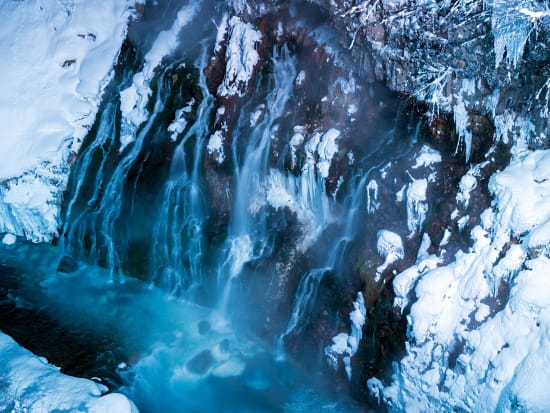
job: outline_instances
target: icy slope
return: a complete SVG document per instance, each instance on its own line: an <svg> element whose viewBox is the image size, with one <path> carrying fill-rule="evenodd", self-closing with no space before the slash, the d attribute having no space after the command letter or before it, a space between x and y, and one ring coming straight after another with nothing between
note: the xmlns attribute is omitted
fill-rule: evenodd
<svg viewBox="0 0 550 413"><path fill-rule="evenodd" d="M47 241L57 232L60 197L65 186L71 160L94 120L102 92L108 81L126 31L132 0L104 0L99 7L92 1L44 0L30 0L23 2L0 2L0 76L2 84L0 94L0 233L9 233L38 241Z"/></svg>
<svg viewBox="0 0 550 413"><path fill-rule="evenodd" d="M19 346L14 340L0 332L0 381L2 388L0 395L0 407L2 411L21 412L80 411L95 413L105 412L120 413L137 413L137 408L124 395L115 393L101 396L107 389L102 385L86 379L76 378L62 374L56 367L48 364L46 360L38 357Z"/></svg>

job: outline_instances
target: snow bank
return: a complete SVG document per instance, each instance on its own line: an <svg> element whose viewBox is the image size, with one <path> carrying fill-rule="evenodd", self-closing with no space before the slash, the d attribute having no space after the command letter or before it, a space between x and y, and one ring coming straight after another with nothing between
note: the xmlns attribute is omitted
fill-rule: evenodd
<svg viewBox="0 0 550 413"><path fill-rule="evenodd" d="M71 154L78 150L95 117L102 92L108 81L126 31L132 1L105 0L99 8L93 1L28 0L24 2L0 2L0 17L3 22L0 29L0 76L2 80L0 99L1 148L0 155L0 232L24 236L35 241L48 241L57 231L59 206L62 191L66 184Z"/></svg>
<svg viewBox="0 0 550 413"><path fill-rule="evenodd" d="M61 373L58 368L48 363L44 358L38 357L21 347L10 337L0 332L0 381L2 388L0 395L0 406L14 412L86 411L92 413L104 413L108 412L117 413L137 413L137 409L131 401L122 394L110 394L102 396L107 390L105 386L86 379L72 377Z"/></svg>
<svg viewBox="0 0 550 413"><path fill-rule="evenodd" d="M473 245L468 252L458 252L454 261L445 266L434 266L421 270L418 263L395 278L394 287L399 304L405 304L411 287L415 289L417 301L413 303L409 317L410 333L407 356L396 367L392 384L385 388L373 381L369 385L374 395L381 395L393 411L446 411L457 410L475 412L547 411L550 402L547 390L550 385L546 368L550 355L550 279L548 275L550 260L546 255L550 232L550 151L535 151L515 159L506 169L495 174L490 181L490 190L495 197L494 206L482 213L481 224L472 230ZM509 296L502 292L504 284L509 286Z"/></svg>

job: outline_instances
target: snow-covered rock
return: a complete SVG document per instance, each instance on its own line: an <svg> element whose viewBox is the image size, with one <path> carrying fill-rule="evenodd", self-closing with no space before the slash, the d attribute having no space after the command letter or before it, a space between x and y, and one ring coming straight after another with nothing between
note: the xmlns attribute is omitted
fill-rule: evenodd
<svg viewBox="0 0 550 413"><path fill-rule="evenodd" d="M244 96L248 88L248 83L251 78L255 68L259 61L259 56L255 46L262 38L261 33L249 23L245 23L238 16L232 16L227 25L227 29L229 32L229 41L226 52L226 57L227 61L225 77L218 89L218 96Z"/></svg>
<svg viewBox="0 0 550 413"><path fill-rule="evenodd" d="M137 413L137 408L126 396L116 393L103 395L108 389L104 386L87 379L71 377L60 372L58 368L48 363L44 358L38 357L20 346L7 335L0 333L0 380L2 387L0 394L0 405L3 411L22 412L82 411L93 413Z"/></svg>
<svg viewBox="0 0 550 413"><path fill-rule="evenodd" d="M0 4L0 16L3 22L0 32L0 71L2 82L0 97L0 122L2 126L0 158L0 231L26 237L34 241L48 241L57 233L61 195L67 181L69 166L73 155L79 148L95 117L103 90L111 78L111 73L125 35L133 1L106 0L99 8L94 2L82 1L29 0L24 2L11 1Z"/></svg>
<svg viewBox="0 0 550 413"><path fill-rule="evenodd" d="M455 408L475 412L502 411L546 411L549 401L547 391L548 379L544 365L550 358L550 297L547 269L550 264L544 248L536 248L550 241L548 201L550 197L550 151L536 151L524 154L490 179L490 189L495 197L494 207L482 213L481 226L474 227L471 233L473 245L468 252L458 251L454 261L445 266L429 267L427 271L420 271L417 265L405 271L394 280L397 304L406 305L408 291L414 286L417 299L412 305L409 319L411 340L406 356L395 371L392 384L384 388L372 381L371 391L384 399L393 411L446 411ZM503 283L509 285L509 296L500 296ZM501 300L501 308L494 303Z"/></svg>

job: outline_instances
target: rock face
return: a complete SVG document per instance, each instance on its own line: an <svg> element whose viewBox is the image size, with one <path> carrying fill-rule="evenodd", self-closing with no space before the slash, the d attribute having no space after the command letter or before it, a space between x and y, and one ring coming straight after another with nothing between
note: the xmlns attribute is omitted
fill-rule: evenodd
<svg viewBox="0 0 550 413"><path fill-rule="evenodd" d="M361 1L354 5L346 1L319 1L327 11L341 34L341 42L350 49L363 74L370 79L384 81L391 89L408 94L429 105L429 116L447 113L452 116L460 139L460 150L469 158L481 160L484 154L483 125L489 122L496 131L495 139L500 139L504 142L520 139L523 147L540 148L549 145L545 131L548 126L548 77L547 68L550 61L550 49L548 42L550 16L544 5L534 0L492 1L466 0L452 1Z"/></svg>

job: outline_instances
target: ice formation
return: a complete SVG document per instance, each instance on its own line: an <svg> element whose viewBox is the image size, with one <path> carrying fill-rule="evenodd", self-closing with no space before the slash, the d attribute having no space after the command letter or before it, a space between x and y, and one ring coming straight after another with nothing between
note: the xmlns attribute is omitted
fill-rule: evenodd
<svg viewBox="0 0 550 413"><path fill-rule="evenodd" d="M333 344L325 349L325 354L330 365L336 370L339 357L341 357L348 380L350 380L352 374L351 363L351 359L357 351L360 342L362 338L362 329L366 320L366 309L363 294L359 292L356 299L353 304L355 309L349 315L351 323L351 334L341 333L331 339Z"/></svg>
<svg viewBox="0 0 550 413"><path fill-rule="evenodd" d="M129 144L134 141L136 131L143 122L147 119L148 113L146 108L152 93L150 83L154 75L156 68L162 63L162 59L173 52L178 44L178 36L183 27L190 23L198 9L198 3L192 3L182 7L177 14L172 26L159 34L152 46L145 56L145 61L142 70L134 75L131 86L120 92L121 106L120 106L123 118L123 129L121 132L121 152Z"/></svg>
<svg viewBox="0 0 550 413"><path fill-rule="evenodd" d="M406 191L407 207L407 225L412 234L422 229L422 227L426 217L428 207L426 195L427 187L428 183L426 179L415 179L413 178L411 183L408 186Z"/></svg>
<svg viewBox="0 0 550 413"><path fill-rule="evenodd" d="M415 164L411 169L416 169L420 167L427 167L441 162L442 158L440 153L436 150L424 144L416 156Z"/></svg>
<svg viewBox="0 0 550 413"><path fill-rule="evenodd" d="M223 130L216 130L210 137L208 141L207 148L208 153L214 158L216 162L221 164L225 159L225 155L223 145L224 139Z"/></svg>
<svg viewBox="0 0 550 413"><path fill-rule="evenodd" d="M388 266L404 257L404 253L403 244L400 236L393 232L386 230L380 230L377 235L377 250L379 255L384 259L384 263L377 268L377 273L374 281L379 281L381 274Z"/></svg>

